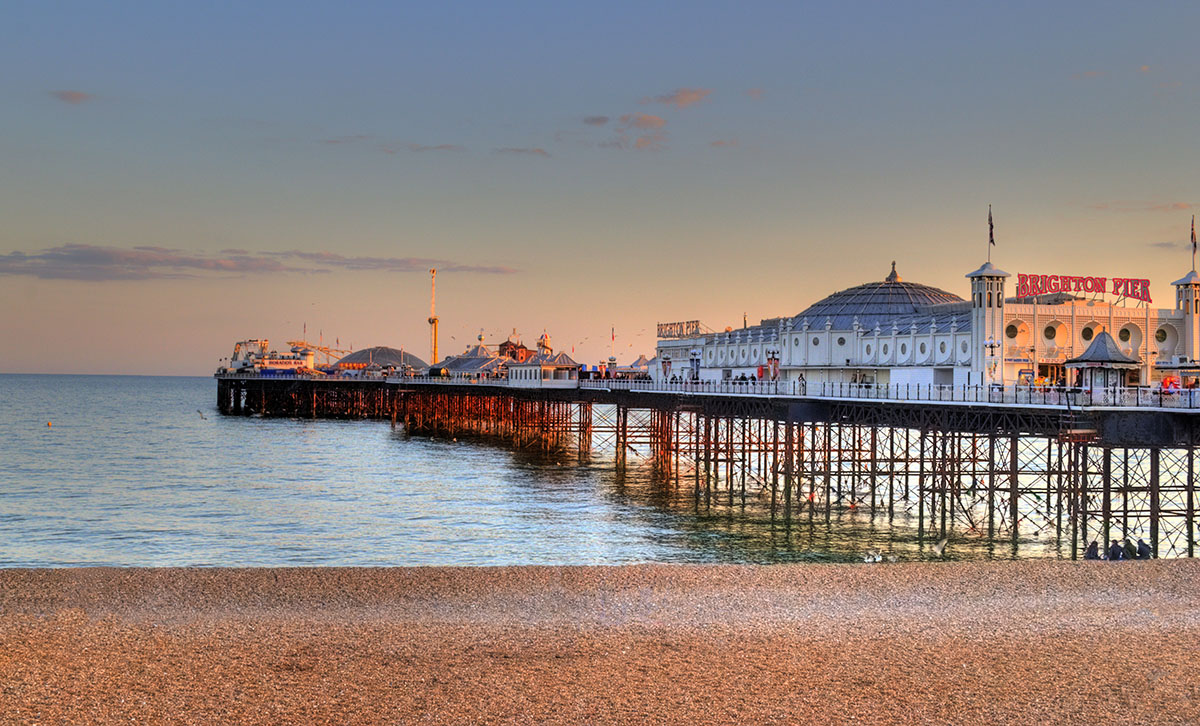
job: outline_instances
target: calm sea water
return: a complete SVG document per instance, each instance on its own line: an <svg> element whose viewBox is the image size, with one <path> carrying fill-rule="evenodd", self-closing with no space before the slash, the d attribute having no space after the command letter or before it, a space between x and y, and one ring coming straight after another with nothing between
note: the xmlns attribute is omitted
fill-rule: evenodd
<svg viewBox="0 0 1200 726"><path fill-rule="evenodd" d="M641 562L757 562L857 560L872 547L908 560L927 557L909 524L847 512L830 523L783 522L760 504L706 507L695 502L688 487L666 487L637 465L620 475L604 455L582 464L573 457L531 456L477 443L408 437L385 422L307 421L220 416L215 410L215 382L208 378L0 375L0 566L183 566L603 564ZM955 547L956 557L1011 557L1005 546L976 542Z"/></svg>

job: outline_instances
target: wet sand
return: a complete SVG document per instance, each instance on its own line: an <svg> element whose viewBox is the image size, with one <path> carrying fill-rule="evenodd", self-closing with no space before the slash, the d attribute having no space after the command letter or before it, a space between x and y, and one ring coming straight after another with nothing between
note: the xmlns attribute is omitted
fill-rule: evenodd
<svg viewBox="0 0 1200 726"><path fill-rule="evenodd" d="M1024 562L771 566L683 566L361 569L116 569L0 570L0 723L195 723L329 724L342 723L1062 723L1200 723L1200 561L1107 563Z"/></svg>

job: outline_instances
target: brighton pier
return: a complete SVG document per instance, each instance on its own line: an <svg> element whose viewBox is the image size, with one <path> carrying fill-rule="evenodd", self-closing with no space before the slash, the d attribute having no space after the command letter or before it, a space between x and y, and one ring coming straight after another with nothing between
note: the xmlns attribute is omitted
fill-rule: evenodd
<svg viewBox="0 0 1200 726"><path fill-rule="evenodd" d="M483 374L455 374L447 363L430 367L442 375L269 375L224 369L217 374L217 408L226 415L388 419L411 435L478 439L516 448L610 457L618 471L645 464L665 486L689 488L698 502L717 507L766 501L773 518L827 520L846 509L915 522L919 541L973 536L1020 545L1052 538L1061 554L1081 557L1092 541L1144 537L1155 556L1196 556L1196 449L1200 442L1200 350L1200 278L1194 270L1176 283L1175 309L1151 310L1147 291L1139 307L1125 307L1126 297L1149 290L1147 280L1121 286L1118 304L1102 300L1103 286L1090 299L1063 293L1061 283L1047 296L1006 298L1006 274L988 263L970 274L970 299L900 279L894 267L885 279L832 294L795 316L708 333L697 322L661 325L656 357L642 377L583 378L576 363L546 349Z"/></svg>

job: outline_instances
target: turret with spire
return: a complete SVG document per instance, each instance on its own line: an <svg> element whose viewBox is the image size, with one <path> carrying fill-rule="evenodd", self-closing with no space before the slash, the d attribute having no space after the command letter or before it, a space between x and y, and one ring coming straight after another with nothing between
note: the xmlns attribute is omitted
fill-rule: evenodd
<svg viewBox="0 0 1200 726"><path fill-rule="evenodd" d="M1005 281L1009 274L995 267L991 261L991 248L995 245L992 212L989 204L988 221L989 226L988 259L980 268L966 276L971 282L971 320L972 352L971 375L972 383L1004 384L1004 315Z"/></svg>
<svg viewBox="0 0 1200 726"><path fill-rule="evenodd" d="M1195 229L1195 221L1193 215L1191 232L1192 252L1192 266L1190 272L1182 278L1172 283L1176 290L1176 309L1183 311L1183 355L1189 363L1200 358L1200 312L1196 309L1200 303L1200 277L1196 270L1196 261L1197 241Z"/></svg>

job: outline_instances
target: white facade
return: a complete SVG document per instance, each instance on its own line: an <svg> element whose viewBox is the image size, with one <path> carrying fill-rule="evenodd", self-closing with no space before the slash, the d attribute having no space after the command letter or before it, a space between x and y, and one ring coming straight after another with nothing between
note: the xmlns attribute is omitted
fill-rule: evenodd
<svg viewBox="0 0 1200 726"><path fill-rule="evenodd" d="M970 385L1044 382L1073 384L1062 363L1083 353L1098 331L1108 331L1124 352L1141 362L1130 383L1149 385L1170 374L1200 375L1200 277L1194 272L1176 282L1175 308L1161 310L1126 299L1110 302L1097 295L1052 294L1018 300L1007 297L1007 274L988 263L969 275L969 300L923 285L903 282L894 270L883 282L866 284L831 295L794 317L763 320L760 324L682 339L662 339L657 342L658 364L649 372L655 380L698 378L703 381L739 379L821 382Z"/></svg>

